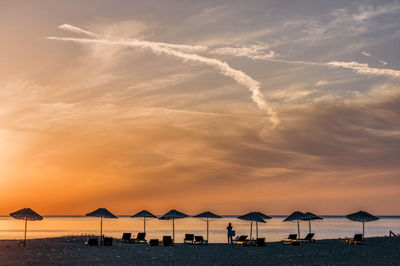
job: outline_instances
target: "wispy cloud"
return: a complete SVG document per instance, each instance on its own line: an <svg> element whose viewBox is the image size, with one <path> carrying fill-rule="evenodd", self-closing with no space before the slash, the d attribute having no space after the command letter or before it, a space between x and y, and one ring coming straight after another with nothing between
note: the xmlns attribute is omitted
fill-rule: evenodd
<svg viewBox="0 0 400 266"><path fill-rule="evenodd" d="M362 51L362 54L365 56L370 57L371 55L372 54L365 51Z"/></svg>
<svg viewBox="0 0 400 266"><path fill-rule="evenodd" d="M356 62L344 62L334 61L332 62L328 62L327 65L330 66L338 67L342 68L351 69L357 73L360 74L366 75L370 75L385 76L398 79L400 78L400 71L391 69L377 68L369 67L369 65L367 64L363 64Z"/></svg>
<svg viewBox="0 0 400 266"><path fill-rule="evenodd" d="M251 91L253 100L261 110L265 111L274 127L280 123L280 122L276 114L264 97L260 90L260 83L242 71L230 67L227 63L214 58L210 58L194 54L185 53L179 50L174 49L174 44L171 48L171 45L163 43L137 40L130 40L106 39L96 38L94 39L80 38L47 37L47 39L87 44L93 44L114 45L149 49L155 53L160 55L161 54L178 57L188 61L198 62L212 67L214 68L224 75L231 78L239 84L245 86Z"/></svg>

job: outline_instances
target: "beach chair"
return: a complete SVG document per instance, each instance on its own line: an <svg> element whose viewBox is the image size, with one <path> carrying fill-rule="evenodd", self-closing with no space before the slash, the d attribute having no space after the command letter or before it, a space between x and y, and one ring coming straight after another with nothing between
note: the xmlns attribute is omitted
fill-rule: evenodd
<svg viewBox="0 0 400 266"><path fill-rule="evenodd" d="M137 234L137 238L136 239L132 239L132 242L137 243L147 243L147 240L145 239L146 233L142 232L141 232Z"/></svg>
<svg viewBox="0 0 400 266"><path fill-rule="evenodd" d="M292 244L294 242L298 242L297 239L297 234L291 234L287 237L289 238L284 239L283 242L285 244Z"/></svg>
<svg viewBox="0 0 400 266"><path fill-rule="evenodd" d="M255 245L258 246L266 246L265 238L257 238L256 241Z"/></svg>
<svg viewBox="0 0 400 266"><path fill-rule="evenodd" d="M149 244L149 246L158 246L159 244L159 240L157 239L150 239Z"/></svg>
<svg viewBox="0 0 400 266"><path fill-rule="evenodd" d="M247 239L247 235L243 235L236 237L233 241L232 240L233 244L239 245L243 245L246 241Z"/></svg>
<svg viewBox="0 0 400 266"><path fill-rule="evenodd" d="M314 238L315 233L308 233L306 237L302 239L297 239L302 242L315 243L316 240Z"/></svg>
<svg viewBox="0 0 400 266"><path fill-rule="evenodd" d="M195 236L195 239L194 244L206 244L209 242L206 240L204 240L203 236Z"/></svg>
<svg viewBox="0 0 400 266"><path fill-rule="evenodd" d="M122 243L132 243L131 234L132 233L123 233L121 240Z"/></svg>
<svg viewBox="0 0 400 266"><path fill-rule="evenodd" d="M89 238L85 244L88 246L98 246L99 244L98 238Z"/></svg>
<svg viewBox="0 0 400 266"><path fill-rule="evenodd" d="M361 234L355 234L353 238L354 239L347 239L346 242L348 245L352 245L363 244L363 235Z"/></svg>
<svg viewBox="0 0 400 266"><path fill-rule="evenodd" d="M163 236L163 238L162 242L163 246L172 246L173 244L172 237L170 236Z"/></svg>
<svg viewBox="0 0 400 266"><path fill-rule="evenodd" d="M194 244L194 234L185 234L184 243L185 244Z"/></svg>
<svg viewBox="0 0 400 266"><path fill-rule="evenodd" d="M112 246L113 240L113 238L111 237L104 237L103 240L103 245L106 246Z"/></svg>

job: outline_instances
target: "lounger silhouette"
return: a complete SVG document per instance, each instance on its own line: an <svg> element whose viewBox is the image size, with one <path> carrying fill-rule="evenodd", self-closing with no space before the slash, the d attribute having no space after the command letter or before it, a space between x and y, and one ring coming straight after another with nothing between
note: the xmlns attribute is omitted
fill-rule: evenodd
<svg viewBox="0 0 400 266"><path fill-rule="evenodd" d="M87 246L98 246L99 244L98 238L89 238L87 242L86 243Z"/></svg>
<svg viewBox="0 0 400 266"><path fill-rule="evenodd" d="M363 235L361 234L355 234L353 238L354 239L347 239L346 242L348 245L352 245L363 244L364 238L363 240Z"/></svg>
<svg viewBox="0 0 400 266"><path fill-rule="evenodd" d="M299 241L304 242L314 243L315 241L315 239L313 238L315 234L316 233L308 233L306 237L303 239L298 239Z"/></svg>
<svg viewBox="0 0 400 266"><path fill-rule="evenodd" d="M132 233L123 233L121 240L122 243L132 243L131 234Z"/></svg>
<svg viewBox="0 0 400 266"><path fill-rule="evenodd" d="M157 239L150 239L149 244L149 246L158 246L159 244L159 240Z"/></svg>
<svg viewBox="0 0 400 266"><path fill-rule="evenodd" d="M208 243L207 240L204 240L203 236L195 236L195 239L194 244L206 244Z"/></svg>
<svg viewBox="0 0 400 266"><path fill-rule="evenodd" d="M293 242L297 242L297 234L291 234L287 237L289 238L284 239L283 242L285 244L292 244Z"/></svg>
<svg viewBox="0 0 400 266"><path fill-rule="evenodd" d="M131 239L132 242L137 243L147 243L147 240L145 239L146 233L142 232L141 232L137 234L137 238L133 239Z"/></svg>
<svg viewBox="0 0 400 266"><path fill-rule="evenodd" d="M185 244L194 244L194 234L185 234L184 243Z"/></svg>
<svg viewBox="0 0 400 266"><path fill-rule="evenodd" d="M163 246L172 246L173 244L173 242L171 236L163 236L163 238L162 242Z"/></svg>
<svg viewBox="0 0 400 266"><path fill-rule="evenodd" d="M244 243L247 239L247 235L242 235L237 237L233 240L233 244L239 245L243 245Z"/></svg>
<svg viewBox="0 0 400 266"><path fill-rule="evenodd" d="M265 239L266 238L257 238L256 241L256 246L266 246Z"/></svg>

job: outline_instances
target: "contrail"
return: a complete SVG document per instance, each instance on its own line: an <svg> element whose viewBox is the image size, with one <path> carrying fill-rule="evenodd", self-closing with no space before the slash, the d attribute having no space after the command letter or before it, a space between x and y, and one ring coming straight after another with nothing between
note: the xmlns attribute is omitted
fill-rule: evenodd
<svg viewBox="0 0 400 266"><path fill-rule="evenodd" d="M252 94L252 99L260 109L266 112L269 117L269 119L274 126L278 125L280 122L274 110L270 106L263 95L260 91L260 83L252 78L242 71L234 69L225 62L215 59L193 54L186 53L160 44L147 41L133 40L121 40L99 39L77 38L48 37L48 39L87 44L119 45L138 48L146 48L151 50L155 53L173 56L189 61L201 63L212 67L219 71L221 74L231 78L239 84L247 87Z"/></svg>
<svg viewBox="0 0 400 266"><path fill-rule="evenodd" d="M208 50L208 47L197 45L191 45L175 44L159 42L152 42L150 43L156 44L160 46L188 52L199 52ZM65 30L76 33L83 34L84 34L91 37L114 40L113 39L105 37L101 37L101 36L97 34L80 28L69 24L64 24L59 26L59 28ZM124 39L127 41L139 41L136 39Z"/></svg>
<svg viewBox="0 0 400 266"><path fill-rule="evenodd" d="M91 37L98 37L100 36L96 34L86 30L67 24L62 24L64 25L60 25L59 28L65 30L76 33L83 34L84 34Z"/></svg>

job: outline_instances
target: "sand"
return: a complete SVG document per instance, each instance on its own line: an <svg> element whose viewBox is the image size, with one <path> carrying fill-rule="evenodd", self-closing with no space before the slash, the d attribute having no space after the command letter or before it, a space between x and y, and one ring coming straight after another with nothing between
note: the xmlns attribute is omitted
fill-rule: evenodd
<svg viewBox="0 0 400 266"><path fill-rule="evenodd" d="M149 247L144 244L127 244L114 241L114 245L110 247L87 247L84 243L87 237L63 237L43 239L29 240L25 248L17 246L18 240L6 240L0 241L0 265L163 265L290 265L400 265L400 238L368 238L363 246L347 246L343 240L321 240L314 244L305 243L300 246L287 246L279 242L267 243L266 247L242 247L223 244L212 244L201 246L178 244L172 247Z"/></svg>

